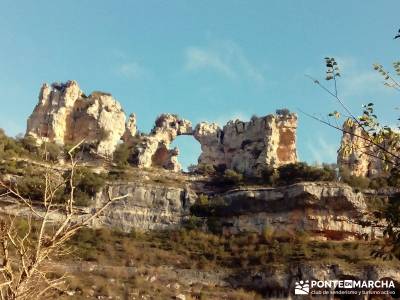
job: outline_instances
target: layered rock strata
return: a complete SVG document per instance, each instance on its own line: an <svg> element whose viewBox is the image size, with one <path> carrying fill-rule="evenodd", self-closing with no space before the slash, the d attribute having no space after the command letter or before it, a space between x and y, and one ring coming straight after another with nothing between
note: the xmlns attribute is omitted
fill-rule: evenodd
<svg viewBox="0 0 400 300"><path fill-rule="evenodd" d="M160 185L154 185L133 183L127 184L123 184L114 184L110 186L112 197L128 195L125 199L115 202L102 216L95 220L93 226L98 227L104 226L129 232L133 229L148 230L174 228L181 226L182 221L189 213L190 206L194 203L196 196L190 188L169 187ZM108 190L104 190L96 195L94 207L101 207L108 199Z"/></svg>
<svg viewBox="0 0 400 300"><path fill-rule="evenodd" d="M256 232L261 233L266 229L279 232L288 232L302 231L307 232L318 239L350 240L367 237L372 239L382 234L382 224L374 223L367 209L366 201L362 193L356 193L347 185L338 183L314 182L307 182L279 188L251 188L235 190L220 195L224 201L224 205L215 209L216 215L221 218L223 226L225 232L235 234L241 232Z"/></svg>
<svg viewBox="0 0 400 300"><path fill-rule="evenodd" d="M109 191L111 191L112 197L124 196L128 196L122 200L115 201L102 215L92 221L90 226L94 228L109 227L107 228L116 229L126 232L130 232L134 229L138 229L143 231L163 229L170 229L179 228L182 224L183 220L189 215L189 208L195 201L197 197L195 193L188 187L169 187L164 185L150 184L135 182L128 183L110 183L101 191L96 194L89 206L85 207L79 207L77 213L74 217L74 221L78 222L82 220L104 205L109 199ZM27 217L31 216L32 212L29 208L20 205L13 197L2 198L2 205L0 212L4 214ZM63 222L65 219L65 215L62 211L55 210L50 214L49 219L54 222ZM39 206L35 209L40 215L45 213L44 208Z"/></svg>

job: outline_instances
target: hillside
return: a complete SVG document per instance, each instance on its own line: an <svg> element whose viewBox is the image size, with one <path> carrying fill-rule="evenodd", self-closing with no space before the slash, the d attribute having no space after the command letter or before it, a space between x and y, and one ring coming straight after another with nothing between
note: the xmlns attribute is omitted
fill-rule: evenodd
<svg viewBox="0 0 400 300"><path fill-rule="evenodd" d="M71 250L68 255L54 256L41 268L57 277L67 272L65 288L57 290L57 298L72 299L254 299L299 297L292 294L298 280L337 280L350 278L354 280L392 280L397 286L390 291L399 295L400 277L400 263L396 256L387 261L371 254L381 250L387 223L383 216L398 195L398 184L382 176L369 177L351 172L351 162L345 162L350 171L330 165L310 166L297 160L296 145L297 116L285 110L278 110L276 115L252 118L250 122L230 121L222 129L215 124L201 123L193 128L190 122L172 114L161 114L150 134L138 133L134 113L127 119L119 103L109 93L95 92L87 97L73 80L65 84L44 85L40 91L39 102L29 120L25 137L12 138L0 133L0 148L2 193L0 211L4 222L15 216L16 235L40 231L40 220L45 214L50 226L63 223L69 216L64 207L73 193L71 227L88 217L90 221L65 242L64 248ZM191 134L201 143L202 151L198 164L183 173L178 161L179 149L168 149L176 135ZM89 218L106 204L110 205L95 218ZM53 210L47 215L48 199L52 199ZM110 199L120 199L109 204Z"/></svg>

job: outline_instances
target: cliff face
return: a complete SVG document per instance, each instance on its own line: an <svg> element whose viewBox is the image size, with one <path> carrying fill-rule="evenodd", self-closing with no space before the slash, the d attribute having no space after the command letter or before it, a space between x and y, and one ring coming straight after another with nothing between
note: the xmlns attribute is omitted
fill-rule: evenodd
<svg viewBox="0 0 400 300"><path fill-rule="evenodd" d="M118 201L111 206L104 215L97 219L93 225L96 227L100 227L104 226L112 228L117 228L122 231L129 232L133 229L147 230L162 229L172 229L180 226L184 217L188 216L190 206L194 203L196 196L190 188L167 187L161 185L133 183L110 184L111 192L113 197L128 195L126 199ZM103 191L97 194L93 207L100 207L109 199L105 188Z"/></svg>
<svg viewBox="0 0 400 300"><path fill-rule="evenodd" d="M235 234L243 232L254 232L261 233L266 229L278 232L293 232L300 231L308 233L312 238L320 240L352 240L366 237L373 238L382 235L382 224L373 221L367 209L366 199L362 193L354 193L349 186L337 183L301 183L279 188L243 188L214 195L225 202L214 207L212 216L217 218L222 225L222 229L225 234ZM112 206L94 225L121 229L128 232L134 228L144 230L175 228L180 225L190 214L190 208L196 201L197 195L189 186L183 187L168 187L164 185L133 183L114 183L110 185L113 196L130 195L126 199L119 201ZM97 195L93 207L100 207L107 199L106 189Z"/></svg>
<svg viewBox="0 0 400 300"><path fill-rule="evenodd" d="M209 124L204 122L197 125L194 131L194 137L201 143L202 153L199 159L199 163L210 164L216 166L224 166L250 175L254 175L258 173L266 166L277 167L284 164L293 163L297 161L296 140L297 116L292 113L278 111L278 115L270 115L263 117L253 117L250 122L234 121L230 121L221 129L214 123Z"/></svg>
<svg viewBox="0 0 400 300"><path fill-rule="evenodd" d="M221 219L224 233L236 234L242 232L254 232L261 233L266 229L279 232L292 232L301 231L309 233L313 238L323 240L329 239L338 240L350 240L366 237L373 238L382 234L382 225L374 223L367 209L366 200L362 193L354 193L350 187L341 183L310 182L295 184L290 186L277 188L246 188L235 190L219 195L225 203L214 208L214 214Z"/></svg>
<svg viewBox="0 0 400 300"><path fill-rule="evenodd" d="M92 146L97 154L108 156L113 153L118 142L125 131L125 115L120 105L111 95L104 93L94 93L86 97L80 89L78 85L75 81L69 81L64 84L43 85L40 92L39 101L28 121L26 134L37 139L38 144L47 140L61 145L76 144L83 140Z"/></svg>

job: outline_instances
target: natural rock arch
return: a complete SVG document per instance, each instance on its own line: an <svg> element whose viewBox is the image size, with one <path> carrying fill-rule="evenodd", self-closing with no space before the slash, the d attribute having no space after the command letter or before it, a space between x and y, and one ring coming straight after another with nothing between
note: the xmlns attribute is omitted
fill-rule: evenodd
<svg viewBox="0 0 400 300"><path fill-rule="evenodd" d="M155 125L149 134L143 134L137 135L133 124L137 122L133 120L134 116L132 114L128 121L123 139L127 144L133 147L133 155L135 156L133 160L137 162L137 166L141 168L160 167L175 171L180 171L181 167L177 159L180 150L177 148L170 149L170 145L178 135L192 135L192 125L190 121L182 119L175 114L162 114L155 120ZM132 132L136 133L133 136Z"/></svg>
<svg viewBox="0 0 400 300"><path fill-rule="evenodd" d="M171 144L171 148L178 149L179 153L178 159L182 166L184 171L188 170L188 167L198 164L198 160L201 153L201 144L191 135L178 135Z"/></svg>
<svg viewBox="0 0 400 300"><path fill-rule="evenodd" d="M65 83L54 83L50 85L44 84L41 89L38 103L28 121L26 135L36 138L38 144L48 141L57 143L61 145L75 144L84 139L86 143L95 155L102 157L111 157L121 139L132 149L131 161L140 168L149 168L155 166L175 171L180 171L181 167L178 161L179 148L169 149L173 140L179 135L192 135L201 144L201 152L198 162L204 164L210 164L216 167L225 167L249 175L258 175L267 166L277 167L284 164L297 162L296 141L297 116L285 109L277 111L275 115L269 115L261 117L254 116L248 123L239 120L231 121L221 128L217 124L202 122L193 129L190 121L181 118L175 114L162 114L155 120L155 125L149 134L138 134L136 126L136 115L132 114L127 118L120 104L109 93L95 92L88 96L83 93L75 81L69 81Z"/></svg>

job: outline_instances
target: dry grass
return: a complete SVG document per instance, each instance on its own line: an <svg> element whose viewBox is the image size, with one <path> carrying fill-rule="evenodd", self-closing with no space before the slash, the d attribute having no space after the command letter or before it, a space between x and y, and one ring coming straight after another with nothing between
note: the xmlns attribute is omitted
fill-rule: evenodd
<svg viewBox="0 0 400 300"><path fill-rule="evenodd" d="M79 263L99 266L91 271L88 266L75 273L70 283L70 289L76 291L75 300L88 295L113 297L111 299L139 299L143 296L149 299L173 299L174 295L182 293L189 299L244 299L260 299L256 291L235 290L211 285L198 284L186 285L174 270L189 269L205 272L225 271L238 274L247 270L256 270L270 267L280 268L293 263L317 263L338 264L342 266L385 265L392 267L400 267L399 261L384 262L371 258L370 253L373 246L370 242L361 241L347 242L319 242L310 240L306 235L285 233L278 233L261 235L253 234L246 234L228 237L206 233L195 230L180 230L167 232L137 233L126 234L105 229L97 230L83 229L70 243L75 249L75 256L64 263L73 265ZM176 291L171 285L177 282L182 286Z"/></svg>

